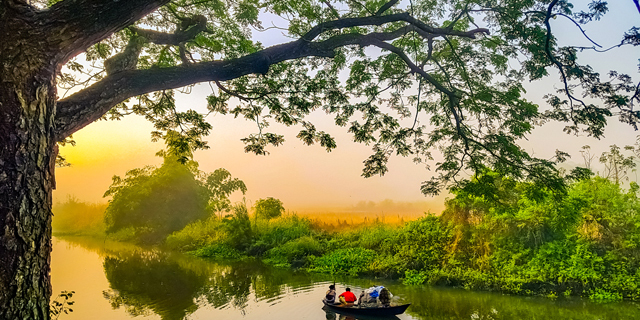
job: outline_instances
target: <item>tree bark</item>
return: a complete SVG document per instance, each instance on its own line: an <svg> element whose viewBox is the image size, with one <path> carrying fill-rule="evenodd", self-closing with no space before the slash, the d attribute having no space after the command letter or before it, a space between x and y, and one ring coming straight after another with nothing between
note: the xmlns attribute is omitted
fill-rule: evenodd
<svg viewBox="0 0 640 320"><path fill-rule="evenodd" d="M0 0L0 93L0 319L50 319L49 300L51 295L50 270L52 201L52 190L55 186L54 173L56 153L55 125L56 109L56 75L61 65L74 55L85 50L89 46L107 37L112 33L136 21L169 0L135 0L124 2L108 0L67 0L60 2L48 10L39 11L23 0Z"/></svg>
<svg viewBox="0 0 640 320"><path fill-rule="evenodd" d="M0 26L0 62L0 116L0 319L48 319L51 288L49 273L50 269L51 235L51 214L55 139L54 134L55 100L55 67L39 49L45 39L34 30L29 19L3 20Z"/></svg>

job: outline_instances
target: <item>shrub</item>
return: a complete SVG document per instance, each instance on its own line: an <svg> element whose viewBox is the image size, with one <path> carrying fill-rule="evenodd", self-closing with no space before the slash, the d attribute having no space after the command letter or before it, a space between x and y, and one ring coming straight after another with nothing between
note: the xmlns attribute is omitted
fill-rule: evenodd
<svg viewBox="0 0 640 320"><path fill-rule="evenodd" d="M314 272L318 272L334 274L345 274L353 276L368 272L371 270L369 266L373 261L377 255L375 251L369 249L359 248L346 248L336 250L322 256L314 260L309 270Z"/></svg>
<svg viewBox="0 0 640 320"><path fill-rule="evenodd" d="M266 198L268 199L259 199L254 206L256 215L261 218L268 219L276 218L282 215L285 209L284 209L282 201L271 197Z"/></svg>
<svg viewBox="0 0 640 320"><path fill-rule="evenodd" d="M304 265L307 261L307 257L317 255L322 252L322 246L317 240L309 236L306 236L290 241L280 246L271 249L267 252L265 262L276 266L289 267L294 261Z"/></svg>
<svg viewBox="0 0 640 320"><path fill-rule="evenodd" d="M191 223L181 230L173 233L166 238L165 243L169 248L176 250L189 251L219 242L223 241L226 237L225 231L223 229L222 221L213 216L208 219Z"/></svg>
<svg viewBox="0 0 640 320"><path fill-rule="evenodd" d="M255 233L257 243L261 243L266 250L265 251L299 238L312 235L311 222L307 219L299 217L295 215L285 216L273 220L260 219L256 222Z"/></svg>
<svg viewBox="0 0 640 320"><path fill-rule="evenodd" d="M225 241L227 245L236 249L236 250L243 251L248 248L249 248L253 240L253 233L247 209L244 204L238 204L232 207L233 214L225 216L225 217L222 221L224 229L226 233L226 237Z"/></svg>

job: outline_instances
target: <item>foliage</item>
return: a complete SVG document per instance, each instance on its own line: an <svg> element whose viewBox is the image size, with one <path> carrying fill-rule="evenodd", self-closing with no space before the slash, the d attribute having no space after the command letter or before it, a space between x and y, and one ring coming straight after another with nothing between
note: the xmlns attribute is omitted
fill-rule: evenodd
<svg viewBox="0 0 640 320"><path fill-rule="evenodd" d="M346 246L361 247L367 249L379 249L390 245L397 231L397 227L377 222L371 225L365 225L358 228L338 233L335 237L335 239L340 246Z"/></svg>
<svg viewBox="0 0 640 320"><path fill-rule="evenodd" d="M313 260L309 270L314 272L318 272L336 274L345 274L355 276L370 270L368 266L372 263L376 256L376 252L370 249L358 248L345 248L335 250Z"/></svg>
<svg viewBox="0 0 640 320"><path fill-rule="evenodd" d="M243 250L248 248L254 237L247 208L244 204L238 204L233 207L233 214L225 216L225 217L222 221L222 225L227 234L227 237L225 241L227 245L238 250Z"/></svg>
<svg viewBox="0 0 640 320"><path fill-rule="evenodd" d="M323 253L323 247L321 242L310 236L305 236L289 241L279 246L274 247L266 253L264 261L278 267L288 267L294 265L299 267L308 264L308 260L313 260L315 256Z"/></svg>
<svg viewBox="0 0 640 320"><path fill-rule="evenodd" d="M170 234L183 228L190 223L209 217L212 213L229 211L231 207L228 196L236 191L246 192L246 185L240 180L232 177L226 169L220 168L209 174L198 171L196 162L192 161L183 164L174 156L167 156L164 152L165 157L162 165L158 168L148 167L130 170L124 178L113 176L113 182L104 196L112 196L103 219L107 225L107 232L122 240L136 240L145 242L158 243ZM184 231L182 235L169 237L170 247L193 245L200 246L212 242L213 234L205 235L201 232L189 229L214 229L206 226L207 223L214 223L214 220L210 220L200 227L197 223Z"/></svg>
<svg viewBox="0 0 640 320"><path fill-rule="evenodd" d="M600 138L610 115L618 115L622 122L637 126L638 116L632 105L640 99L636 84L628 74L612 71L603 76L582 61L583 51L610 51L596 48L565 45L555 36L554 19L568 19L581 31L584 25L596 23L610 9L605 1L594 0L587 4L568 1L512 1L507 3L472 0L406 2L369 0L328 2L309 0L295 1L172 1L155 12L87 49L85 58L103 69L86 67L77 60L70 60L59 75L59 83L66 89L94 84L100 85L118 72L126 71L143 76L147 70L157 70L157 76L177 78L186 86L205 81L215 81L216 86L207 98L207 112L176 109L174 86L160 85L143 89L134 88L114 101L106 116L117 120L131 113L143 116L154 125L153 139L165 139L171 153L186 161L193 150L209 148L204 138L212 127L205 117L210 113L230 114L257 123L256 132L243 139L245 151L265 155L269 145L277 146L285 141L281 134L267 131L271 122L301 127L297 137L306 144L318 144L329 151L336 147L335 139L305 118L316 110L323 109L359 143L371 145L371 156L364 161L363 176L386 174L388 160L394 154L430 164L437 174L432 180L424 182L421 189L425 194L439 193L447 185L456 185L461 172L481 173L484 167L491 167L501 174L516 179L528 178L551 187L556 186L558 173L554 165L567 157L561 152L552 160L537 158L518 145L538 124L554 120L566 123L565 132L583 132ZM525 99L523 82L543 79L555 72L561 73L560 90L545 96L550 108L543 112L538 105ZM285 38L293 41L266 49L251 30L263 30L263 19L270 14L283 19ZM640 45L638 28L634 27L620 36L620 46ZM225 61L230 67L218 72L207 72L211 61ZM120 61L130 61L123 69L108 68ZM70 110L81 91L68 99ZM174 71L185 70L196 70L176 77ZM435 161L435 152L442 154L441 160ZM377 51L363 50L369 46L376 47ZM589 97L588 103L581 99L582 95Z"/></svg>
<svg viewBox="0 0 640 320"><path fill-rule="evenodd" d="M65 202L59 202L54 204L53 209L54 216L52 219L52 228L54 233L65 234L99 235L105 233L104 215L107 205L103 204L81 202L76 197L68 196Z"/></svg>
<svg viewBox="0 0 640 320"><path fill-rule="evenodd" d="M270 219L275 218L281 216L285 209L284 209L282 201L271 197L265 199L261 199L257 200L254 206L255 210L257 216L261 218Z"/></svg>
<svg viewBox="0 0 640 320"><path fill-rule="evenodd" d="M259 247L270 248L278 246L290 241L306 236L312 235L313 231L309 220L295 215L289 215L274 219L258 219L256 222L256 243L253 247Z"/></svg>
<svg viewBox="0 0 640 320"><path fill-rule="evenodd" d="M179 163L175 157L169 157L164 159L163 165L156 169L148 167L128 171L124 179L114 175L112 184L105 193L105 197L112 196L105 214L105 221L108 233L112 233L122 229L130 227L135 229L139 239L144 242L159 242L170 233L181 229L192 221L207 217L208 213L206 209L208 198L207 191L194 175L195 167L193 163L186 165Z"/></svg>
<svg viewBox="0 0 640 320"><path fill-rule="evenodd" d="M182 229L171 234L166 238L165 243L168 247L175 250L190 251L220 242L226 237L226 234L222 228L222 220L214 216L212 216L207 219L195 221L189 224Z"/></svg>
<svg viewBox="0 0 640 320"><path fill-rule="evenodd" d="M232 178L230 172L223 168L221 168L205 176L204 180L204 184L209 193L209 201L208 206L210 211L215 212L228 212L231 208L231 203L228 197L236 191L241 191L243 195L247 192L247 188L243 181L242 181L237 178Z"/></svg>
<svg viewBox="0 0 640 320"><path fill-rule="evenodd" d="M76 291L63 291L50 303L50 318L56 320L60 317L61 314L67 314L74 311L71 307L74 303L74 301L70 300L75 292Z"/></svg>

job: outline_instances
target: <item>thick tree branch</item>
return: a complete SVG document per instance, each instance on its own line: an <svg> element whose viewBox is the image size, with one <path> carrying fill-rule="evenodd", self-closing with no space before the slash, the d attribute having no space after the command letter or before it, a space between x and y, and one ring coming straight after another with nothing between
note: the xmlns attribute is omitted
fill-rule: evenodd
<svg viewBox="0 0 640 320"><path fill-rule="evenodd" d="M489 29L481 28L468 31L464 31L452 30L448 28L435 28L428 25L421 21L414 18L408 13L402 13L379 16L373 16L353 18L348 18L329 21L319 24L313 28L302 37L302 40L307 41L311 41L324 32L330 30L361 26L378 26L392 22L404 21L414 26L420 30L429 34L440 35L452 35L474 39L477 33L484 33L489 34Z"/></svg>
<svg viewBox="0 0 640 320"><path fill-rule="evenodd" d="M81 128L98 119L114 106L131 97L150 92L181 87L201 82L230 80L249 74L267 74L270 65L289 60L312 56L323 57L334 57L336 48L352 45L366 46L375 45L384 47L387 41L395 39L412 31L431 38L432 34L425 34L425 27L415 23L390 32L372 33L364 35L355 33L341 34L320 42L310 42L325 28L319 28L296 41L267 48L258 52L240 58L223 61L205 62L166 68L155 68L144 70L127 70L108 76L99 82L73 95L58 102L57 129L56 139L61 140ZM386 16L337 20L323 25L333 27L361 25L366 21L371 24L381 24L393 15ZM478 32L485 32L482 28L465 32L429 28L433 32L471 37ZM432 77L421 70L412 70L420 73L440 90L450 96L456 95L443 87ZM413 18L403 14L391 18L405 21Z"/></svg>
<svg viewBox="0 0 640 320"><path fill-rule="evenodd" d="M381 15L389 9L399 1L400 0L392 0L386 3L377 11L375 15Z"/></svg>
<svg viewBox="0 0 640 320"><path fill-rule="evenodd" d="M64 0L53 5L49 10L43 11L42 20L46 28L45 32L49 35L51 49L55 52L54 59L58 65L62 65L71 58L84 51L92 45L108 37L115 32L131 24L165 4L171 0L130 0L124 1L102 0Z"/></svg>
<svg viewBox="0 0 640 320"><path fill-rule="evenodd" d="M166 68L154 68L143 70L126 70L106 77L99 82L58 102L57 125L56 139L61 140L90 123L98 119L114 106L131 97L151 92L167 89L177 88L200 82L215 81L226 81L250 74L265 74L268 70L269 66L283 61L313 56L322 57L333 57L336 48L348 45L356 45L367 46L378 42L391 40L399 37L415 29L411 26L406 26L395 31L384 33L373 33L365 35L357 34L345 34L336 36L321 42L308 42L299 40L267 48L258 52L243 57L225 61L203 62Z"/></svg>
<svg viewBox="0 0 640 320"><path fill-rule="evenodd" d="M168 33L151 30L143 29L136 27L129 27L132 31L148 40L150 42L161 45L172 45L177 46L184 42L194 39L199 34L207 29L206 23L207 23L206 17L199 15L188 21L191 22L172 33Z"/></svg>

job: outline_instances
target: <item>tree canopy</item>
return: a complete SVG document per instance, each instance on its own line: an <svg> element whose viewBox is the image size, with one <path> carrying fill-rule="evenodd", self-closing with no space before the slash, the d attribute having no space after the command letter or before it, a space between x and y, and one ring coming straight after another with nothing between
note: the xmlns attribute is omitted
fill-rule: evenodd
<svg viewBox="0 0 640 320"><path fill-rule="evenodd" d="M105 222L108 234L124 230L138 241L155 243L162 240L171 233L181 229L191 222L208 217L214 212L227 211L231 208L228 196L235 191L246 192L246 187L242 181L236 178L232 178L229 172L223 168L217 169L214 173L206 174L199 171L195 162L191 161L186 164L182 164L177 161L177 157L167 156L160 168L148 167L133 169L127 172L125 177L114 176L112 184L105 193L105 197L112 197L105 212Z"/></svg>
<svg viewBox="0 0 640 320"><path fill-rule="evenodd" d="M265 199L259 199L254 205L256 216L268 219L276 218L282 215L285 209L284 209L282 201L279 200L272 197L269 197Z"/></svg>
<svg viewBox="0 0 640 320"><path fill-rule="evenodd" d="M577 8L570 1L489 1L467 0L445 1L334 1L170 1L156 11L87 49L85 57L92 67L72 59L59 75L59 83L63 88L87 87L57 102L61 117L84 114L93 120L102 117L117 119L134 112L154 123L153 139L163 139L179 154L208 147L203 139L212 129L205 116L211 113L231 114L256 122L258 131L243 139L247 153L268 154L267 145L281 145L285 137L267 130L270 122L301 126L297 137L309 145L317 143L329 151L336 147L335 139L304 118L316 109L324 110L358 142L372 146L372 155L364 161L363 177L386 174L388 158L395 153L425 163L437 173L433 179L422 184L424 194L436 194L444 187L457 182L461 172L479 173L487 167L516 178L535 178L549 185L556 183L554 164L567 158L561 151L552 159L538 159L518 145L537 125L552 120L566 122L566 132L602 137L607 119L614 115L636 128L639 114L632 106L640 97L638 87L626 72L612 71L605 77L579 61L581 51L603 50L594 40L593 47L562 46L555 38L551 20L567 19L583 32L582 26L600 19L608 10L607 2L598 0ZM205 113L175 107L175 90L188 90L193 83L208 81L212 86ZM544 109L524 98L523 82L542 79L559 71L561 89L545 96L550 106ZM254 36L270 28L279 28L293 41L265 48ZM620 46L640 44L638 27L620 36ZM74 124L59 120L58 129L61 140L84 123ZM109 99L98 98L98 91L110 95ZM434 153L444 157L434 161ZM374 53L365 47L378 48Z"/></svg>

